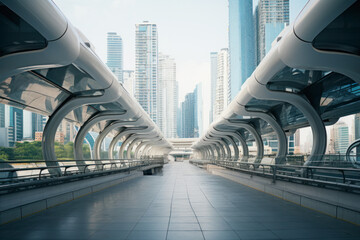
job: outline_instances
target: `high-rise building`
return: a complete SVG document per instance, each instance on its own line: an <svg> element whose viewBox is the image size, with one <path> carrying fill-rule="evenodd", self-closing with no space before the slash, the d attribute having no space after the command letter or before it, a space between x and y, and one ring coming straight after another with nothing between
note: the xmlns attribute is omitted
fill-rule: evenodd
<svg viewBox="0 0 360 240"><path fill-rule="evenodd" d="M354 119L354 137L355 139L353 140L357 140L360 139L360 113L356 113L358 114L355 114ZM356 155L359 155L360 157L360 146L358 147L356 147Z"/></svg>
<svg viewBox="0 0 360 240"><path fill-rule="evenodd" d="M32 122L31 120L32 126L32 139L35 139L35 133L37 132L41 132L45 129L44 128L46 122L46 118L43 116L39 114L35 113L31 113Z"/></svg>
<svg viewBox="0 0 360 240"><path fill-rule="evenodd" d="M182 136L180 137L187 138L194 138L195 136L195 103L194 92L190 93L188 93L185 97L184 103L183 101L181 105L182 127Z"/></svg>
<svg viewBox="0 0 360 240"><path fill-rule="evenodd" d="M333 126L334 130L334 143L335 153L338 154L345 154L347 149L349 145L349 129L348 125L344 122L340 122L342 121L338 122Z"/></svg>
<svg viewBox="0 0 360 240"><path fill-rule="evenodd" d="M194 98L195 106L194 113L194 117L195 127L194 125L195 132L194 136L196 137L200 137L202 135L203 131L203 105L202 88L202 84L200 83L198 83L194 91Z"/></svg>
<svg viewBox="0 0 360 240"><path fill-rule="evenodd" d="M230 86L229 90L230 92L229 99L232 100L237 95L240 90L242 85L255 69L255 40L253 16L253 0L229 0L229 44L230 66Z"/></svg>
<svg viewBox="0 0 360 240"><path fill-rule="evenodd" d="M14 144L18 141L21 141L23 138L23 110L10 106L9 109L9 119L8 132L9 146L12 147L16 145Z"/></svg>
<svg viewBox="0 0 360 240"><path fill-rule="evenodd" d="M181 138L183 137L182 122L182 104L181 106L177 108L177 137Z"/></svg>
<svg viewBox="0 0 360 240"><path fill-rule="evenodd" d="M0 128L4 128L5 126L5 105L0 103Z"/></svg>
<svg viewBox="0 0 360 240"><path fill-rule="evenodd" d="M139 103L143 108L150 116L152 120L156 123L158 123L157 118L157 100L158 84L157 80L158 70L158 43L157 28L156 24L154 24L144 21L145 22L136 25L135 48L135 85L134 94Z"/></svg>
<svg viewBox="0 0 360 240"><path fill-rule="evenodd" d="M158 61L158 107L158 125L165 137L170 138L175 138L177 134L176 133L176 129L178 97L176 77L176 65L175 60L168 55L165 55L159 52Z"/></svg>
<svg viewBox="0 0 360 240"><path fill-rule="evenodd" d="M210 125L213 121L215 100L216 95L216 91L217 73L217 57L218 53L216 52L211 52L210 55L210 69L211 87L211 97L210 108L209 119L209 123Z"/></svg>
<svg viewBox="0 0 360 240"><path fill-rule="evenodd" d="M123 85L128 92L131 96L134 96L134 82L135 78L134 71L132 70L123 70Z"/></svg>
<svg viewBox="0 0 360 240"><path fill-rule="evenodd" d="M202 133L203 127L202 122L203 124L202 113L203 115L202 92L202 85L200 82L196 87L193 92L189 93L185 96L185 100L181 104L181 133L178 137L186 138L190 138L199 137Z"/></svg>
<svg viewBox="0 0 360 240"><path fill-rule="evenodd" d="M215 95L214 114L213 119L215 120L222 112L230 102L230 98L229 75L229 52L227 48L224 48L219 51L217 58L217 74L216 91Z"/></svg>
<svg viewBox="0 0 360 240"><path fill-rule="evenodd" d="M257 37L258 43L258 54L259 58L258 61L261 61L269 51L272 43L280 33L289 23L289 0L259 0L258 7L258 11L255 11L255 14L258 14L258 33Z"/></svg>
<svg viewBox="0 0 360 240"><path fill-rule="evenodd" d="M4 104L0 104L0 146L4 147L8 147L9 146L8 139L8 128L5 127L5 106Z"/></svg>
<svg viewBox="0 0 360 240"><path fill-rule="evenodd" d="M123 67L123 45L122 38L115 32L108 32L107 35L107 65L110 69L115 75L118 79L118 81L122 83L123 81L122 75Z"/></svg>

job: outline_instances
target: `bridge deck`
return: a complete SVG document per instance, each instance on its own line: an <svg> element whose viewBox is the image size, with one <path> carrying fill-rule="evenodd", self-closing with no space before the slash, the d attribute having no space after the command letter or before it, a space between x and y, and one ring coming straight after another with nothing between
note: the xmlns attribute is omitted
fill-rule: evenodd
<svg viewBox="0 0 360 240"><path fill-rule="evenodd" d="M298 206L217 176L212 175L187 163L171 163L164 166L163 176L145 176L84 197L50 209L18 221L0 226L0 235L2 240L9 239L142 239L186 239L190 240L205 239L360 239L360 228L356 226Z"/></svg>

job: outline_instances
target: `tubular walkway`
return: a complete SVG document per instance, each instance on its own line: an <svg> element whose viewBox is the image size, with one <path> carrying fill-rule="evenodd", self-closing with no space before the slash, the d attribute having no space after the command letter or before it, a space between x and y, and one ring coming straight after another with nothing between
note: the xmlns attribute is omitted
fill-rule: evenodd
<svg viewBox="0 0 360 240"><path fill-rule="evenodd" d="M161 175L144 176L50 209L18 221L0 226L0 235L2 240L11 239L128 239L189 239L193 240L200 239L323 239L360 239L360 227L351 224L293 204L217 176L212 175L186 162L166 164Z"/></svg>

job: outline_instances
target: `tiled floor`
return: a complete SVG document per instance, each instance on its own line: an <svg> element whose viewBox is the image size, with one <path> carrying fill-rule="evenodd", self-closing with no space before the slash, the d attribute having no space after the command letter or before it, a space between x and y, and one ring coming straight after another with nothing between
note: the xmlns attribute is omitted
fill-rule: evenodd
<svg viewBox="0 0 360 240"><path fill-rule="evenodd" d="M151 240L149 239L189 240L206 239L210 240L255 239L360 239L360 227L324 215L298 206L217 176L212 175L187 163L170 163L164 167L163 176L145 176L53 208L16 222L0 226L0 239L99 239L103 240L138 239Z"/></svg>

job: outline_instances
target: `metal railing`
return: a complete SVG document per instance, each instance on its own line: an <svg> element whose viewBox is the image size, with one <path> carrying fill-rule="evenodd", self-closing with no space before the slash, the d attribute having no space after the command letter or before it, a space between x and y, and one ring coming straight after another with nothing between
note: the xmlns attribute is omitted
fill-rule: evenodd
<svg viewBox="0 0 360 240"><path fill-rule="evenodd" d="M223 160L191 160L190 162L197 165L206 164L212 164L252 175L256 175L264 177L271 178L273 182L280 180L312 185L320 187L326 187L339 190L351 191L353 192L360 193L360 169L354 168L349 165L346 167L331 167L314 165L316 166L308 166L284 164L271 164L251 162L247 162Z"/></svg>
<svg viewBox="0 0 360 240"><path fill-rule="evenodd" d="M38 160L4 161L0 162L0 194L19 190L47 185L57 184L87 178L100 176L122 172L129 172L143 167L155 165L164 165L164 158L155 158L153 159L143 159L139 160L127 159L113 159L91 160L57 160L59 166L47 166L44 160ZM62 174L57 175L51 174L51 169L60 169Z"/></svg>

